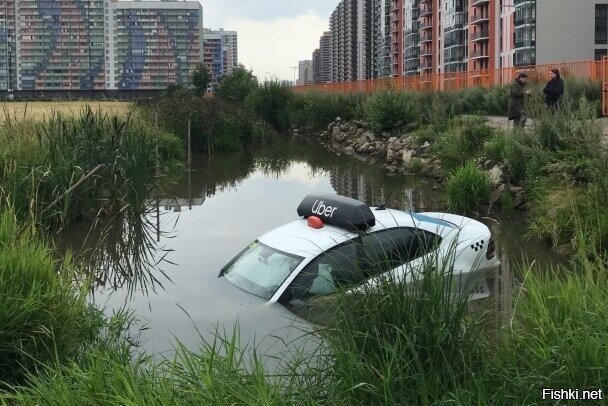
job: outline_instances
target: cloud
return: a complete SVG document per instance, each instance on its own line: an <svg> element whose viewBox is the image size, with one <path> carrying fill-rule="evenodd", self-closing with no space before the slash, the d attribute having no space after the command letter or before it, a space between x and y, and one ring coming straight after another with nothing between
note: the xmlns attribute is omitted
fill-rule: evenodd
<svg viewBox="0 0 608 406"><path fill-rule="evenodd" d="M202 2L204 11L205 25L210 28L214 27L219 28L223 24L230 19L246 19L260 21L273 21L279 18L294 18L298 16L313 13L328 19L331 12L338 4L340 0L256 0L252 1L234 0L207 0Z"/></svg>
<svg viewBox="0 0 608 406"><path fill-rule="evenodd" d="M323 32L328 30L328 19L312 12L296 16L262 20L250 18L234 19L227 19L225 29L236 30L238 34L239 62L254 70L254 74L261 80L270 76L280 79L293 80L294 71L291 67L297 66L298 60L312 59L312 53L319 45L319 39Z"/></svg>

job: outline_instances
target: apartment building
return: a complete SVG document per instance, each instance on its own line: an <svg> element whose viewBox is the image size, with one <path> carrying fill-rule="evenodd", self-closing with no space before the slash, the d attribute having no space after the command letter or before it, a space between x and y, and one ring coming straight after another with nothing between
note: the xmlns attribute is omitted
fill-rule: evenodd
<svg viewBox="0 0 608 406"><path fill-rule="evenodd" d="M163 90L169 85L190 83L190 73L202 59L202 7L198 1L138 1L92 0L53 1L47 0L0 0L0 91L13 92L64 92L85 93L112 91L144 91Z"/></svg>
<svg viewBox="0 0 608 406"><path fill-rule="evenodd" d="M217 86L222 77L226 75L230 75L238 65L238 39L236 31L225 31L222 29L217 30L203 29L203 62L211 75L211 81L208 87L208 92L213 92Z"/></svg>
<svg viewBox="0 0 608 406"><path fill-rule="evenodd" d="M307 85L313 83L313 60L304 60L299 62L298 66L299 68L299 74L297 82L297 85Z"/></svg>
<svg viewBox="0 0 608 406"><path fill-rule="evenodd" d="M608 0L372 0L342 0L330 18L332 34L331 50L332 82L391 76L404 76L457 72L466 70L473 71L556 62L599 59L608 53ZM354 76L352 64L353 56L356 60Z"/></svg>

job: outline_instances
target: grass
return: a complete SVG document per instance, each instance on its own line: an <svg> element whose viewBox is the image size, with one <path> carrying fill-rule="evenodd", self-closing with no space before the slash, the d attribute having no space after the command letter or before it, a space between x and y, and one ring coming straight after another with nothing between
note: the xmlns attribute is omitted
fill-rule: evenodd
<svg viewBox="0 0 608 406"><path fill-rule="evenodd" d="M63 101L57 101L53 102L7 102L1 103L1 108L2 114L0 120L5 120L9 117L14 118L38 121L43 121L51 117L55 112L64 116L78 116L84 107L89 106L93 111L123 118L127 117L131 109L131 103L127 102L83 102L75 101L71 102Z"/></svg>
<svg viewBox="0 0 608 406"><path fill-rule="evenodd" d="M87 286L73 284L75 272L69 257L62 262L55 260L52 251L40 241L34 230L18 222L11 211L3 211L0 215L0 380L6 384L23 382L24 376L35 371L39 366L52 361L62 362L69 358L77 356L83 345L94 340L101 327L101 318L98 312L91 308L88 303Z"/></svg>
<svg viewBox="0 0 608 406"><path fill-rule="evenodd" d="M94 111L87 107L76 116L67 116L55 113L42 122L34 122L27 120L6 120L0 130L0 181L2 185L0 195L4 201L9 200L20 218L31 216L44 225L63 225L82 218L93 218L99 215L114 215L129 207L136 211L141 211L151 189L155 185L156 147L158 142L158 160L161 169L181 159L183 152L183 145L170 134L154 129L147 123L129 116L124 119Z"/></svg>
<svg viewBox="0 0 608 406"><path fill-rule="evenodd" d="M482 205L487 203L489 199L491 191L489 176L483 171L477 168L474 162L469 161L451 174L448 180L447 185L448 204L451 212L464 213L471 212L479 209Z"/></svg>

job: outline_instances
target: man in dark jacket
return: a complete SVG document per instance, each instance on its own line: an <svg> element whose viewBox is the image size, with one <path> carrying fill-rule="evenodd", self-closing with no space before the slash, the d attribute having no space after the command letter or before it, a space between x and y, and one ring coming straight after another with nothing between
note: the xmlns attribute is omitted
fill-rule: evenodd
<svg viewBox="0 0 608 406"><path fill-rule="evenodd" d="M544 89L545 98L545 102L549 107L554 108L558 107L559 103L564 92L564 83L560 76L560 72L559 69L550 69L550 79L545 88Z"/></svg>
<svg viewBox="0 0 608 406"><path fill-rule="evenodd" d="M511 86L508 103L508 120L514 120L514 126L517 128L524 128L527 118L522 114L526 95L530 94L530 90L525 89L527 82L528 74L521 72L513 82Z"/></svg>

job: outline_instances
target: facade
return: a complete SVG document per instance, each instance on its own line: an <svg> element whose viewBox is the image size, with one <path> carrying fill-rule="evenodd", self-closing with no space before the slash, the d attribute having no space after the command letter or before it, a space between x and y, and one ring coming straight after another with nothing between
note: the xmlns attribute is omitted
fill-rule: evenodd
<svg viewBox="0 0 608 406"><path fill-rule="evenodd" d="M299 76L297 81L297 85L307 85L313 83L313 60L304 60L299 62Z"/></svg>
<svg viewBox="0 0 608 406"><path fill-rule="evenodd" d="M391 9L391 0L372 0L371 9L371 45L372 49L371 54L371 78L377 78L390 77L391 73L390 51L391 49L390 43L391 39L390 29Z"/></svg>
<svg viewBox="0 0 608 406"><path fill-rule="evenodd" d="M338 82L359 79L419 75L465 71L481 72L490 69L568 61L593 60L608 54L608 0L373 0L342 0L330 18L331 35L331 82ZM353 67L353 56L356 61Z"/></svg>
<svg viewBox="0 0 608 406"><path fill-rule="evenodd" d="M109 91L146 91L166 89L168 85L189 84L191 73L202 59L202 6L196 1L138 1L92 0L53 1L49 0L0 0L0 91L13 92L64 92L87 93Z"/></svg>
<svg viewBox="0 0 608 406"><path fill-rule="evenodd" d="M237 33L234 31L225 31L222 29L217 30L203 29L203 62L211 74L211 81L208 88L208 92L213 92L222 77L226 75L230 75L238 65L238 56Z"/></svg>

